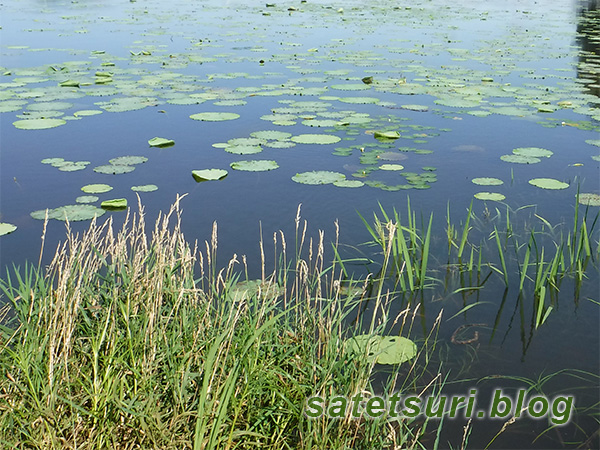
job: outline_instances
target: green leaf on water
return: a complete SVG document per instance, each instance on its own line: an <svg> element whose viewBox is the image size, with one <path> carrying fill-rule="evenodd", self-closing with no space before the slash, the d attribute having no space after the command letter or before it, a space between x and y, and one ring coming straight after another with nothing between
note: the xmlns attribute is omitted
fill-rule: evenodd
<svg viewBox="0 0 600 450"><path fill-rule="evenodd" d="M542 148L534 147L522 147L513 149L513 154L518 155L537 158L546 157L550 157L553 153L552 151Z"/></svg>
<svg viewBox="0 0 600 450"><path fill-rule="evenodd" d="M399 336L360 335L351 338L346 341L346 347L349 352L361 356L366 356L368 361L389 365L400 364L414 358L417 353L417 348L415 343L409 339Z"/></svg>
<svg viewBox="0 0 600 450"><path fill-rule="evenodd" d="M245 161L237 161L230 164L231 168L235 170L248 171L268 171L276 169L280 166L274 161L272 160L247 160Z"/></svg>
<svg viewBox="0 0 600 450"><path fill-rule="evenodd" d="M228 174L227 170L221 169L203 169L201 170L193 170L192 175L197 182L223 180Z"/></svg>
<svg viewBox="0 0 600 450"><path fill-rule="evenodd" d="M481 178L476 178L472 179L472 183L479 185L502 185L503 181L499 179L491 177L479 177Z"/></svg>
<svg viewBox="0 0 600 450"><path fill-rule="evenodd" d="M485 192L479 192L474 195L474 197L481 200L500 201L504 200L505 196L501 194L497 193Z"/></svg>
<svg viewBox="0 0 600 450"><path fill-rule="evenodd" d="M157 186L153 184L146 184L148 185L144 185L132 186L131 189L132 190L136 192L152 192L158 190Z"/></svg>
<svg viewBox="0 0 600 450"><path fill-rule="evenodd" d="M76 205L68 205L52 209L48 209L48 218L58 220L81 221L94 219L92 218L102 216L106 211L89 204L78 204ZM45 220L46 214L46 209L35 211L30 214L32 218L39 220Z"/></svg>
<svg viewBox="0 0 600 450"><path fill-rule="evenodd" d="M109 163L113 165L132 165L144 163L149 159L143 156L120 156L122 157L117 157L109 160Z"/></svg>
<svg viewBox="0 0 600 450"><path fill-rule="evenodd" d="M100 206L104 209L109 210L122 210L127 208L127 199L123 198L116 198L118 199L114 199L103 201Z"/></svg>
<svg viewBox="0 0 600 450"><path fill-rule="evenodd" d="M333 182L333 185L337 187L350 188L358 188L364 186L364 182L357 180L351 180L344 179Z"/></svg>
<svg viewBox="0 0 600 450"><path fill-rule="evenodd" d="M99 200L99 197L92 195L88 195L84 196L80 196L75 199L76 202L79 203L85 203L85 204L89 203L93 203Z"/></svg>
<svg viewBox="0 0 600 450"><path fill-rule="evenodd" d="M93 168L94 172L106 174L122 174L131 172L135 170L135 166L125 165L107 164L109 165L103 165Z"/></svg>
<svg viewBox="0 0 600 450"><path fill-rule="evenodd" d="M67 123L64 119L48 118L39 118L37 119L32 119L18 120L12 123L17 129L28 130L37 130L54 128L63 125Z"/></svg>
<svg viewBox="0 0 600 450"><path fill-rule="evenodd" d="M292 177L292 180L298 183L311 185L315 185L330 184L335 182L340 181L345 179L345 175L341 173L329 171L312 171L308 172L298 173Z"/></svg>
<svg viewBox="0 0 600 450"><path fill-rule="evenodd" d="M579 200L578 200L580 204L588 206L600 206L600 196L599 194L591 193L583 193L579 194Z"/></svg>
<svg viewBox="0 0 600 450"><path fill-rule="evenodd" d="M104 112L100 110L81 110L73 113L73 116L78 117L91 116L101 114Z"/></svg>
<svg viewBox="0 0 600 450"><path fill-rule="evenodd" d="M103 193L111 191L113 188L112 186L105 184L90 184L82 187L81 190L86 193L93 194Z"/></svg>
<svg viewBox="0 0 600 450"><path fill-rule="evenodd" d="M404 169L404 166L399 164L382 164L379 168L380 170L391 171L399 171Z"/></svg>
<svg viewBox="0 0 600 450"><path fill-rule="evenodd" d="M531 164L538 163L542 160L536 157L519 155L514 154L510 154L508 155L503 155L499 158L503 161L512 163L527 164Z"/></svg>
<svg viewBox="0 0 600 450"><path fill-rule="evenodd" d="M549 178L537 178L529 180L529 184L540 188L554 190L559 190L568 188L569 184L560 181L555 179Z"/></svg>
<svg viewBox="0 0 600 450"><path fill-rule="evenodd" d="M191 119L201 121L221 121L234 120L240 117L240 115L235 113L223 112L204 112L195 114L189 116Z"/></svg>
<svg viewBox="0 0 600 450"><path fill-rule="evenodd" d="M307 144L332 144L341 141L339 137L334 135L320 134L299 134L301 135L292 136L290 140L296 143Z"/></svg>
<svg viewBox="0 0 600 450"><path fill-rule="evenodd" d="M398 131L375 131L373 136L377 139L386 140L392 140L400 138L400 135Z"/></svg>
<svg viewBox="0 0 600 450"><path fill-rule="evenodd" d="M169 147L175 145L175 141L168 139L159 137L155 137L149 140L148 139L148 143L151 147L155 147L162 148Z"/></svg>
<svg viewBox="0 0 600 450"><path fill-rule="evenodd" d="M15 225L7 223L0 223L0 236L2 236L13 232L18 228Z"/></svg>

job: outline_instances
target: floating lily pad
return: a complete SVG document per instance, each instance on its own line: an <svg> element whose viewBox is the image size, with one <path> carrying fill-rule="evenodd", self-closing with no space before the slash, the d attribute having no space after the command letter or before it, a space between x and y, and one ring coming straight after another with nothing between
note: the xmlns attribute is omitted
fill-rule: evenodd
<svg viewBox="0 0 600 450"><path fill-rule="evenodd" d="M268 171L276 169L280 166L274 161L270 160L249 160L245 161L240 161L234 162L230 164L231 168L235 170L248 171Z"/></svg>
<svg viewBox="0 0 600 450"><path fill-rule="evenodd" d="M228 145L225 149L226 152L240 155L245 154L254 154L262 152L263 150L261 146L247 145Z"/></svg>
<svg viewBox="0 0 600 450"><path fill-rule="evenodd" d="M240 116L239 114L227 112L203 112L191 115L190 114L190 118L194 120L205 121L222 121L233 120L239 118Z"/></svg>
<svg viewBox="0 0 600 450"><path fill-rule="evenodd" d="M44 164L49 164L55 166L58 164L61 164L65 162L64 158L54 157L56 158L46 158L40 161Z"/></svg>
<svg viewBox="0 0 600 450"><path fill-rule="evenodd" d="M479 177L481 178L476 178L472 179L472 183L479 185L502 185L503 181L499 179L491 177Z"/></svg>
<svg viewBox="0 0 600 450"><path fill-rule="evenodd" d="M73 116L77 117L81 117L90 116L101 114L104 112L100 110L81 110L74 113L73 112Z"/></svg>
<svg viewBox="0 0 600 450"><path fill-rule="evenodd" d="M591 193L582 193L580 194L579 195L579 203L583 205L590 206L600 206L600 196L599 194Z"/></svg>
<svg viewBox="0 0 600 450"><path fill-rule="evenodd" d="M502 201L506 198L503 194L487 192L479 192L474 195L475 198L482 200L498 201Z"/></svg>
<svg viewBox="0 0 600 450"><path fill-rule="evenodd" d="M531 164L538 163L541 161L539 158L535 157L512 154L508 154L510 155L503 155L499 158L503 161L512 163L527 164Z"/></svg>
<svg viewBox="0 0 600 450"><path fill-rule="evenodd" d="M399 132L395 131L375 131L373 136L377 139L388 140L394 140L400 138L400 136Z"/></svg>
<svg viewBox="0 0 600 450"><path fill-rule="evenodd" d="M7 223L0 223L0 236L2 236L13 232L18 228L15 225Z"/></svg>
<svg viewBox="0 0 600 450"><path fill-rule="evenodd" d="M379 168L380 170L391 171L399 171L404 169L404 166L399 164L382 164Z"/></svg>
<svg viewBox="0 0 600 450"><path fill-rule="evenodd" d="M146 185L141 185L133 186L132 185L131 190L138 192L152 192L158 190L157 186L153 184L148 184Z"/></svg>
<svg viewBox="0 0 600 450"><path fill-rule="evenodd" d="M94 219L92 218L102 216L106 211L102 209L88 204L80 204L76 205L68 205L52 209L48 209L48 218L58 220L80 221L89 220ZM33 212L30 214L32 218L40 220L45 220L46 214L46 210L39 210Z"/></svg>
<svg viewBox="0 0 600 450"><path fill-rule="evenodd" d="M428 111L428 106L422 105L412 104L409 104L405 105L401 105L402 108L408 110L420 112L424 112Z"/></svg>
<svg viewBox="0 0 600 450"><path fill-rule="evenodd" d="M159 137L155 137L149 140L148 139L148 143L151 147L155 147L162 148L169 147L175 145L175 141L168 139Z"/></svg>
<svg viewBox="0 0 600 450"><path fill-rule="evenodd" d="M568 188L569 184L560 181L555 179L549 178L537 178L529 180L529 184L540 188L554 190L559 190Z"/></svg>
<svg viewBox="0 0 600 450"><path fill-rule="evenodd" d="M307 144L332 144L341 141L339 137L334 135L320 134L299 134L301 135L292 136L290 140L296 143Z"/></svg>
<svg viewBox="0 0 600 450"><path fill-rule="evenodd" d="M260 139L269 140L283 140L288 139L292 137L292 133L285 132L274 130L266 130L262 131L258 131L250 133L250 136Z"/></svg>
<svg viewBox="0 0 600 450"><path fill-rule="evenodd" d="M364 186L364 182L357 180L351 180L344 179L333 182L334 186L346 188L358 188Z"/></svg>
<svg viewBox="0 0 600 450"><path fill-rule="evenodd" d="M93 203L99 200L99 197L91 195L86 195L88 196L80 196L75 199L76 202L79 203L83 203L87 204L89 203Z"/></svg>
<svg viewBox="0 0 600 450"><path fill-rule="evenodd" d="M360 355L365 355L368 361L389 365L400 364L414 358L417 353L417 348L415 343L409 339L399 336L360 335L349 338L346 344L349 352Z"/></svg>
<svg viewBox="0 0 600 450"><path fill-rule="evenodd" d="M544 157L549 157L554 153L551 151L543 148L533 147L523 147L519 148L516 148L513 150L513 154L524 156L539 158Z"/></svg>
<svg viewBox="0 0 600 450"><path fill-rule="evenodd" d="M122 210L127 208L127 199L123 198L116 198L118 199L114 199L103 201L101 204L101 208L108 210Z"/></svg>
<svg viewBox="0 0 600 450"><path fill-rule="evenodd" d="M298 183L305 184L314 185L329 184L334 183L345 179L345 175L337 172L327 171L311 171L307 172L299 173L292 177L292 180Z"/></svg>
<svg viewBox="0 0 600 450"><path fill-rule="evenodd" d="M193 170L192 175L197 182L221 180L226 177L228 173L227 170L221 169L203 169L201 170Z"/></svg>
<svg viewBox="0 0 600 450"><path fill-rule="evenodd" d="M144 163L149 160L147 159L149 158L142 156L124 156L120 157L117 157L109 160L109 163L113 165L132 165Z"/></svg>
<svg viewBox="0 0 600 450"><path fill-rule="evenodd" d="M54 128L63 125L67 123L64 119L49 118L40 118L36 119L31 119L19 120L12 123L17 129L28 130L37 130Z"/></svg>
<svg viewBox="0 0 600 450"><path fill-rule="evenodd" d="M57 166L60 171L69 172L84 170L89 163L91 162L87 161L80 161L76 162L66 161Z"/></svg>
<svg viewBox="0 0 600 450"><path fill-rule="evenodd" d="M84 186L80 189L85 193L94 194L103 193L111 191L113 188L112 186L105 184L91 184Z"/></svg>
<svg viewBox="0 0 600 450"><path fill-rule="evenodd" d="M103 165L93 168L94 172L106 174L122 174L131 172L135 170L135 166L125 165L107 164L109 165Z"/></svg>

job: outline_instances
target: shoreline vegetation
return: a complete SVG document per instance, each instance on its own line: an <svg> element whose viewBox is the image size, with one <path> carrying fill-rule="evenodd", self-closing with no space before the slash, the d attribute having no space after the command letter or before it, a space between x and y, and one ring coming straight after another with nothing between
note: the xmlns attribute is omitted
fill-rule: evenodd
<svg viewBox="0 0 600 450"><path fill-rule="evenodd" d="M217 264L217 226L215 222L210 240L190 244L181 232L181 195L167 214L160 214L153 229L147 229L141 202L137 214L128 212L124 225L116 231L110 218L100 225L94 219L86 232L74 234L67 223L67 235L46 269L30 265L6 275L0 284L4 305L0 313L0 444L6 448L72 449L112 448L119 449L152 448L171 449L288 448L314 449L377 448L438 449L443 420L430 422L428 418L387 420L308 418L304 411L306 399L315 395L352 397L378 391L439 395L446 380L434 360L442 312L427 329L412 325L421 312L418 301L409 301L405 308L390 307L398 292L421 292L437 282L428 272L433 219L421 219L422 228L408 205L408 223L402 226L398 212L365 224L380 252L379 271L361 280L352 280L335 235L332 263L327 262L325 235L320 231L316 239L307 237L307 223L297 214L294 240L289 244L281 231L273 236L275 268L266 268L265 243L260 239L261 279L249 281L247 257L234 255L223 268ZM561 279L567 276L575 279L576 290L586 278L585 269L597 266L599 246L592 236L598 217L590 221L575 207L575 223L568 235L557 237L552 255L545 255L534 230L524 239L513 234L508 209L500 232L494 219L488 247L469 243L469 232L478 219L470 209L461 229L447 221L448 265L470 281L475 292L487 279L482 268L502 277L507 285L516 283L508 274L510 247L519 268L518 292L533 291L532 324L540 327L552 312ZM361 349L347 344L354 336L365 335L413 338L418 351L407 363L389 365L383 383L375 386L374 375L377 360L368 344ZM494 265L481 257L491 248L500 262ZM467 448L470 422L461 441L453 444L456 448Z"/></svg>

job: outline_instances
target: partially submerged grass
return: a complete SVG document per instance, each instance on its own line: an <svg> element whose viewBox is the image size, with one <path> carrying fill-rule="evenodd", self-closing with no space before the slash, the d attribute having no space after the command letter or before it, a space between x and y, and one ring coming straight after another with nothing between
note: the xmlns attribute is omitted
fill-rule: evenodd
<svg viewBox="0 0 600 450"><path fill-rule="evenodd" d="M141 205L139 215L131 215L117 232L109 219L103 226L94 222L81 236L67 230L67 237L46 269L28 266L9 275L0 285L5 298L0 335L0 445L4 448L75 449L121 449L306 448L424 448L419 442L426 432L427 421L338 419L308 419L303 412L306 399L314 394L352 396L373 391L371 382L374 366L365 356L346 352L344 342L352 334L370 333L410 335L416 310L406 310L390 317L386 293L379 289L367 318L358 307L364 299L341 293L341 266L325 267L322 232L316 243L306 238L306 228L297 216L295 255L288 261L283 233L274 236L279 265L266 274L263 243L260 248L263 256L262 279L243 288L237 283L241 267L236 255L220 270L216 260L217 228L202 250L186 241L180 229L179 198L169 213L159 217L152 232L147 232ZM440 390L440 378L426 369L427 354L435 343L435 336L429 335L415 361L393 368L385 387L387 394L407 388L414 390L426 382L429 390ZM424 265L414 274L421 280Z"/></svg>

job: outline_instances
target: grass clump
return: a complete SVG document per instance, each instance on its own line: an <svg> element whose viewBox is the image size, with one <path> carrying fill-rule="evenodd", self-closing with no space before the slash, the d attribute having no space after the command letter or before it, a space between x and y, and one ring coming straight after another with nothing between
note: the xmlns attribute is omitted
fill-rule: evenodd
<svg viewBox="0 0 600 450"><path fill-rule="evenodd" d="M242 265L236 255L220 270L216 262L217 236L215 223L212 238L201 247L189 244L181 233L179 198L169 213L159 216L153 231L147 232L142 207L139 214L129 216L122 228L116 232L110 219L100 226L94 220L88 230L79 235L67 228L67 237L46 269L27 267L7 275L0 285L6 303L2 311L0 334L0 445L4 448L74 449L111 448L118 449L311 448L419 448L428 421L411 424L404 420L310 419L303 413L306 399L314 394L351 396L372 391L373 364L364 356L345 352L345 342L351 335L364 333L410 335L414 314L407 310L390 318L385 292L371 299L368 319L357 307L367 299L341 293L340 272L335 265L324 267L323 234L314 242L308 239L297 216L295 252L289 262L282 233L274 235L279 264L267 274L263 255L261 280L237 284ZM419 353L413 362L392 368L385 388L388 392L417 387L417 380L426 373L423 354ZM435 372L428 381L428 389L440 389Z"/></svg>

